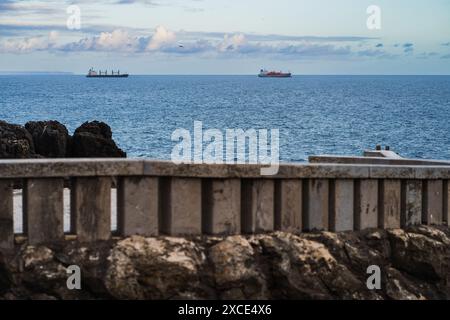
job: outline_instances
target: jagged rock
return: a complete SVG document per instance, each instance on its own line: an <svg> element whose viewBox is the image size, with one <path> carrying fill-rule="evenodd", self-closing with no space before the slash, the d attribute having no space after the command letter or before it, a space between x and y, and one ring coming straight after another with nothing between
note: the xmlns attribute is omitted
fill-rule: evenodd
<svg viewBox="0 0 450 320"><path fill-rule="evenodd" d="M3 252L0 256L0 299L157 299L373 299L450 299L450 229L422 226L401 230L369 230L357 232L334 233L324 232L295 234L280 232L249 236L179 238L169 237L147 238L136 236L124 239L81 244L75 241L69 241L48 246L24 246L16 248L15 252ZM82 277L82 290L68 290L66 286L66 267L73 264L80 266ZM367 266L377 264L381 270L381 290L371 290L367 288Z"/></svg>
<svg viewBox="0 0 450 320"><path fill-rule="evenodd" d="M406 277L399 271L391 267L387 267L385 271L385 276L384 278L386 295L387 295L389 299L398 300L422 300L426 299L420 292L416 292L415 288L421 281L416 279L415 284ZM422 286L427 285L426 284L419 284ZM438 296L433 298L438 299Z"/></svg>
<svg viewBox="0 0 450 320"><path fill-rule="evenodd" d="M247 239L240 236L232 236L211 247L209 251L209 255L213 268L215 281L218 289L221 291L220 296L224 299L262 299L267 296L267 284L262 271L258 269L258 265L253 263L256 257L255 251Z"/></svg>
<svg viewBox="0 0 450 320"><path fill-rule="evenodd" d="M0 120L0 158L35 158L36 156L33 142L33 138L27 130L21 126L13 124L8 123Z"/></svg>
<svg viewBox="0 0 450 320"><path fill-rule="evenodd" d="M344 299L376 298L377 296L367 289L365 283L357 279L348 269L345 265L339 263L331 254L327 247L322 244L315 241L304 239L294 235L283 233L277 233L272 236L263 236L260 241L264 253L270 257L264 257L272 273L272 295L282 299L333 299L337 298Z"/></svg>
<svg viewBox="0 0 450 320"><path fill-rule="evenodd" d="M0 158L8 158L12 159L23 158L42 158L85 157L89 158L98 157L102 158L107 157L126 157L126 153L119 148L112 138L111 128L105 123L96 121L83 123L75 132L73 137L69 135L67 128L57 121L30 121L23 127L19 125L11 124L0 120Z"/></svg>
<svg viewBox="0 0 450 320"><path fill-rule="evenodd" d="M445 280L449 277L449 264L450 260L449 251L449 243L443 232L440 232L440 238L432 237L439 235L436 229L434 233L427 232L427 234L413 233L409 233L399 229L388 231L389 239L391 243L392 251L392 262L394 267L400 270L403 270L416 277L424 279Z"/></svg>
<svg viewBox="0 0 450 320"><path fill-rule="evenodd" d="M70 140L71 138L66 127L57 121L30 121L25 124L25 128L31 135L33 139L35 150L35 152L47 158L62 158L70 154Z"/></svg>
<svg viewBox="0 0 450 320"><path fill-rule="evenodd" d="M105 123L96 121L91 122L86 122L75 130L72 140L72 157L126 157L126 153L118 147L112 138L111 128Z"/></svg>
<svg viewBox="0 0 450 320"><path fill-rule="evenodd" d="M199 246L192 242L185 239L175 238L158 239L135 236L117 243L110 256L110 264L105 278L106 286L113 297L125 299L167 299L171 298L180 299L194 299L206 296L205 287L202 283L202 268L206 261L206 257Z"/></svg>
<svg viewBox="0 0 450 320"><path fill-rule="evenodd" d="M3 293L7 292L10 288L12 284L12 276L10 271L4 260L3 254L0 251L0 295Z"/></svg>

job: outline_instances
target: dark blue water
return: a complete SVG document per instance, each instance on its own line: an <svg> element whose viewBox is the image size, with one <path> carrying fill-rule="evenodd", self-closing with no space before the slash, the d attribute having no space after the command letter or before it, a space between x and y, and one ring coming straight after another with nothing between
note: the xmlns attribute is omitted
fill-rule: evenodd
<svg viewBox="0 0 450 320"><path fill-rule="evenodd" d="M171 133L178 128L193 130L193 120L203 121L204 128L280 129L280 156L283 161L303 161L311 154L360 154L363 149L372 148L378 143L390 145L392 149L407 157L450 159L450 76L299 76L288 79L262 79L252 76L133 76L127 79L89 79L82 76L0 76L0 119L19 124L32 120L54 119L64 123L71 132L84 121L97 119L111 124L116 142L132 157L146 157L168 159L175 143L171 141Z"/></svg>

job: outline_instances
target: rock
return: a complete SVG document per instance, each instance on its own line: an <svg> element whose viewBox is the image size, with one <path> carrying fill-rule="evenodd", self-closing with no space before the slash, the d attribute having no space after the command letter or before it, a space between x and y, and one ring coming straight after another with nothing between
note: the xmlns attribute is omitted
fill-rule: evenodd
<svg viewBox="0 0 450 320"><path fill-rule="evenodd" d="M112 138L112 133L110 127L102 122L95 121L91 122L86 122L76 129L72 139L72 157L126 157L126 153L118 147Z"/></svg>
<svg viewBox="0 0 450 320"><path fill-rule="evenodd" d="M209 251L209 257L212 263L214 272L214 276L217 287L221 292L220 297L224 299L262 299L268 296L267 287L267 283L264 277L262 270L259 270L258 265L253 263L256 257L255 251L247 239L240 236L232 236L211 247Z"/></svg>
<svg viewBox="0 0 450 320"><path fill-rule="evenodd" d="M98 157L102 158L107 157L126 157L126 153L119 148L112 138L111 128L105 123L96 121L83 123L75 132L73 137L70 136L66 127L57 121L30 121L23 127L19 125L11 124L4 121L0 121L0 158L8 158L12 159L23 158L57 158L84 157L89 158Z"/></svg>
<svg viewBox="0 0 450 320"><path fill-rule="evenodd" d="M8 123L0 120L0 158L35 158L36 156L32 137L28 131L24 128L18 125Z"/></svg>
<svg viewBox="0 0 450 320"><path fill-rule="evenodd" d="M36 153L47 158L63 158L70 154L70 137L66 127L57 121L30 121L25 124L25 127L32 136Z"/></svg>
<svg viewBox="0 0 450 320"><path fill-rule="evenodd" d="M391 267L390 267L385 270L385 274L384 281L386 288L386 293L389 299L398 300L422 300L426 299L420 292L416 292L415 288L417 285L417 280L415 284L408 279L399 271ZM421 284L422 287L425 284Z"/></svg>
<svg viewBox="0 0 450 320"><path fill-rule="evenodd" d="M247 236L177 238L173 237L162 237L148 238L136 236L119 240L102 241L86 244L70 241L44 246L19 246L12 252L0 252L0 299L237 299L405 299L412 300L435 299L450 299L450 232L448 228L421 226L402 230L372 230L339 233L323 232L294 234L282 232ZM82 276L82 290L68 290L66 286L67 277L66 268L70 265L80 266ZM381 290L371 290L367 288L367 267L375 264L381 268Z"/></svg>
<svg viewBox="0 0 450 320"><path fill-rule="evenodd" d="M392 262L394 267L404 271L420 279L445 280L449 277L450 265L450 245L447 238L441 238L446 235L441 232L428 232L428 236L424 234L408 232L398 229L388 230L388 234L392 249ZM429 234L441 235L440 239L434 238ZM425 228L429 229L431 227L422 226L420 229L422 233Z"/></svg>
<svg viewBox="0 0 450 320"><path fill-rule="evenodd" d="M272 273L271 296L278 299L376 299L377 295L373 292L368 290L364 282L359 280L345 265L338 262L327 247L320 243L289 234L279 232L271 236L262 236L260 241L266 261Z"/></svg>
<svg viewBox="0 0 450 320"><path fill-rule="evenodd" d="M206 261L206 257L197 245L190 241L184 239L170 238L160 239L140 237L136 236L119 242L109 257L110 263L105 280L106 286L113 297L120 299L195 299L204 298L208 296L202 283L203 278L202 268Z"/></svg>
<svg viewBox="0 0 450 320"><path fill-rule="evenodd" d="M0 251L0 294L8 291L10 288L12 284L12 276L10 271L4 260L3 254Z"/></svg>

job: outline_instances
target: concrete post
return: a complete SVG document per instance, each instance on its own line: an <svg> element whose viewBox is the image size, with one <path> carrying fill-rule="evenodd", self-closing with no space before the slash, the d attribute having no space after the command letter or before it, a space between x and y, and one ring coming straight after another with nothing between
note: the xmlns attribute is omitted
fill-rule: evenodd
<svg viewBox="0 0 450 320"><path fill-rule="evenodd" d="M354 181L351 179L336 179L333 184L332 201L332 208L330 208L331 219L330 220L330 230L336 232L345 231L349 231L353 230L354 226Z"/></svg>
<svg viewBox="0 0 450 320"><path fill-rule="evenodd" d="M381 183L381 188L382 190L380 195L382 204L381 205L379 219L379 227L384 229L393 228L400 228L401 224L401 180L384 179Z"/></svg>
<svg viewBox="0 0 450 320"><path fill-rule="evenodd" d="M198 178L171 178L164 181L161 190L162 209L160 218L161 220L161 229L164 233L175 236L184 235L196 235L201 234L202 221L201 223L202 209L201 197L202 195L202 181Z"/></svg>
<svg viewBox="0 0 450 320"><path fill-rule="evenodd" d="M14 247L14 240L13 217L13 198L12 181L8 180L0 180L0 249L10 249Z"/></svg>
<svg viewBox="0 0 450 320"><path fill-rule="evenodd" d="M422 214L422 219L426 224L431 225L441 225L443 221L443 180L426 180L425 183L426 184L425 191L425 203Z"/></svg>
<svg viewBox="0 0 450 320"><path fill-rule="evenodd" d="M307 191L305 195L307 194L306 213L304 216L304 224L303 228L306 230L328 230L329 208L329 183L328 179L307 179Z"/></svg>
<svg viewBox="0 0 450 320"><path fill-rule="evenodd" d="M203 207L202 228L204 233L211 234L219 234L230 235L239 234L241 230L241 183L240 179L205 179L202 186Z"/></svg>
<svg viewBox="0 0 450 320"><path fill-rule="evenodd" d="M302 230L302 180L298 179L282 179L276 181L275 190L275 226L276 230L287 231L297 231Z"/></svg>
<svg viewBox="0 0 450 320"><path fill-rule="evenodd" d="M356 196L355 203L356 210L355 221L356 230L363 230L369 228L378 228L378 180L374 179L362 179L357 182Z"/></svg>
<svg viewBox="0 0 450 320"><path fill-rule="evenodd" d="M405 184L405 206L404 221L401 226L405 226L416 225L421 224L422 216L422 180L407 180Z"/></svg>
<svg viewBox="0 0 450 320"><path fill-rule="evenodd" d="M145 236L154 236L158 235L159 195L159 191L158 178L150 177L121 177L118 184L117 197L118 228L119 232L122 236L140 235Z"/></svg>
<svg viewBox="0 0 450 320"><path fill-rule="evenodd" d="M23 191L24 228L25 232L28 236L28 243L32 245L54 241L59 241L64 239L64 209L63 200L64 180L56 178L44 178L40 179L26 179Z"/></svg>
<svg viewBox="0 0 450 320"><path fill-rule="evenodd" d="M99 240L108 240L111 236L111 186L112 182L110 177L94 177L84 178L73 178L71 192L71 223L72 231L76 233L79 241L84 242Z"/></svg>
<svg viewBox="0 0 450 320"><path fill-rule="evenodd" d="M444 191L445 207L444 215L444 219L449 227L450 227L450 208L449 204L450 194L450 184L448 180L446 180Z"/></svg>
<svg viewBox="0 0 450 320"><path fill-rule="evenodd" d="M243 180L242 201L242 229L244 233L253 233L270 231L274 231L274 222L275 218L274 213L274 181L266 179Z"/></svg>

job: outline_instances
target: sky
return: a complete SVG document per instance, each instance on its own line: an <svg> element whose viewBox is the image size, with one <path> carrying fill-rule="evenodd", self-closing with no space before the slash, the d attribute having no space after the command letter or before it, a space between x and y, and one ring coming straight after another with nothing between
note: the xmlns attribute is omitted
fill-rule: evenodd
<svg viewBox="0 0 450 320"><path fill-rule="evenodd" d="M115 0L73 0L69 1L41 0L0 0L0 73L33 71L86 73L90 67L103 70L117 69L134 74L256 74L261 68L288 71L298 74L450 74L450 1L446 0L338 0Z"/></svg>

